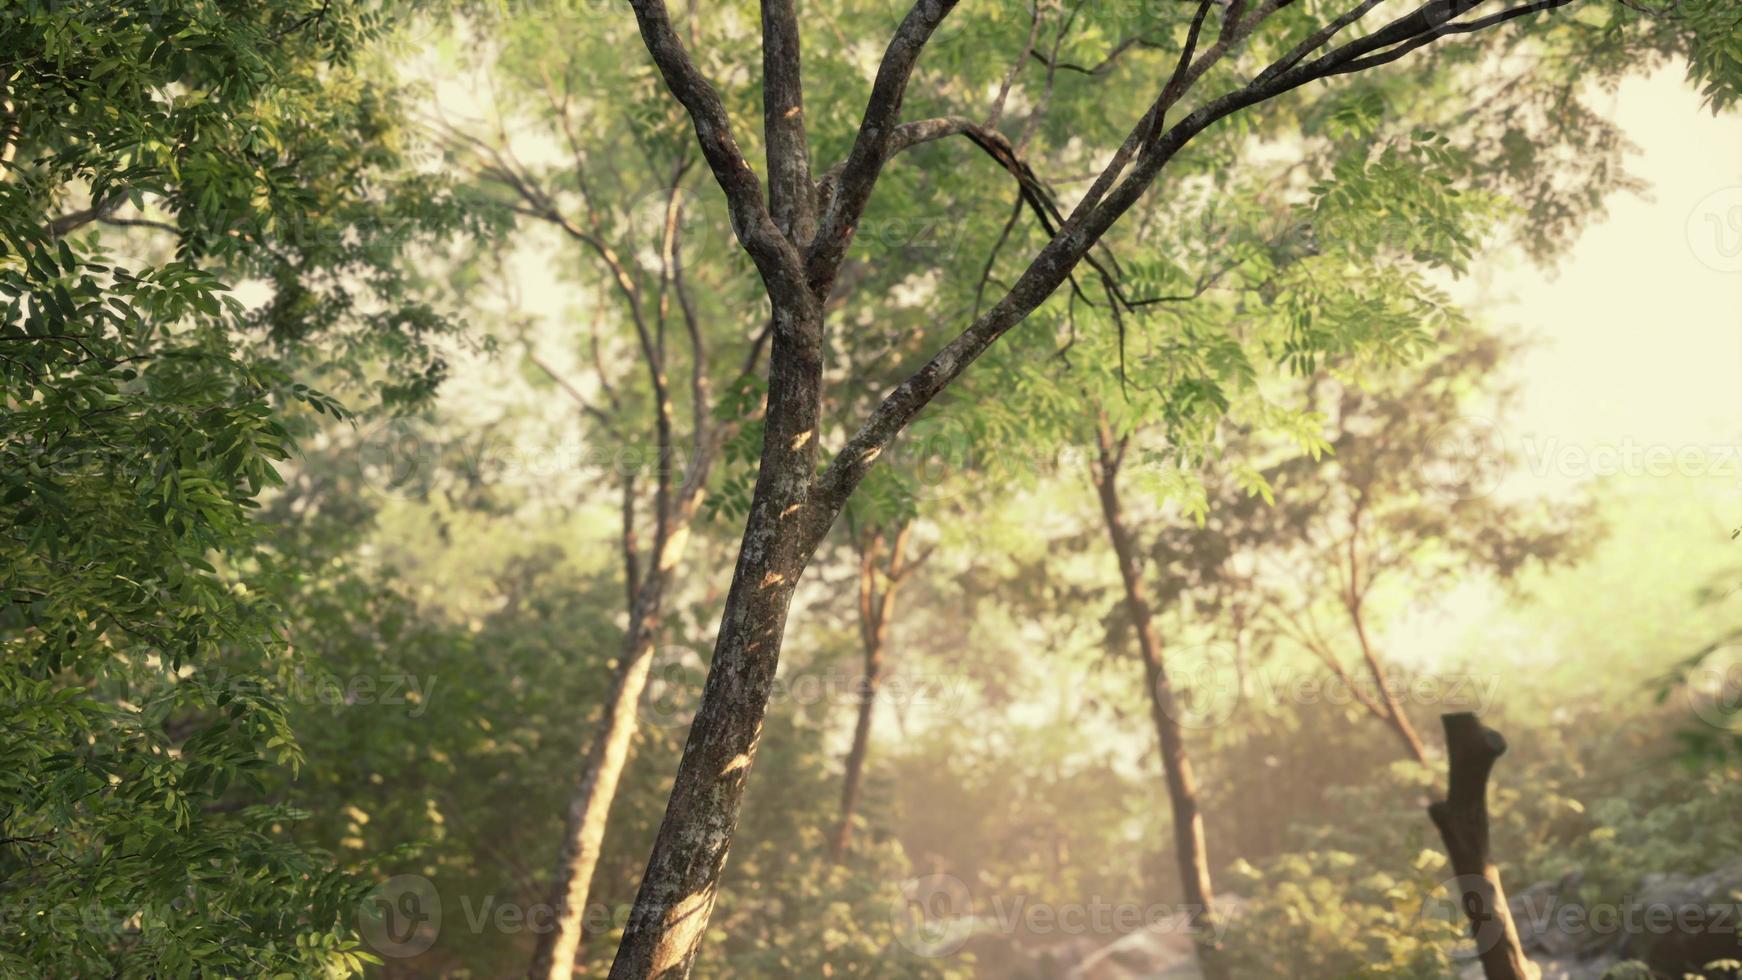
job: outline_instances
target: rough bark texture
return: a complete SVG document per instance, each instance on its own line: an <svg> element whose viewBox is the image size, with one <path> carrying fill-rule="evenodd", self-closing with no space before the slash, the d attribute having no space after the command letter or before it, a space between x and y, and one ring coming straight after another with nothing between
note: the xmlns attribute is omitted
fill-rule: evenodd
<svg viewBox="0 0 1742 980"><path fill-rule="evenodd" d="M1215 941L1216 921L1204 828L1192 769L1184 744L1175 697L1166 670L1164 656L1142 574L1142 558L1124 521L1116 482L1124 451L1103 425L1099 430L1100 467L1095 480L1104 520L1123 580L1127 605L1137 637L1169 794L1177 866L1186 903L1193 908L1194 939L1200 970L1205 980L1230 980L1224 956Z"/></svg>
<svg viewBox="0 0 1742 980"><path fill-rule="evenodd" d="M830 842L831 858L838 862L844 858L851 839L852 823L860 792L877 696L883 674L883 658L892 618L895 596L905 572L903 562L909 527L904 525L897 533L890 548L883 591L876 590L877 562L883 543L882 533L874 534L862 549L859 576L859 614L864 663L857 717L852 743L845 764L840 817Z"/></svg>
<svg viewBox="0 0 1742 980"><path fill-rule="evenodd" d="M1448 797L1427 807L1445 845L1455 874L1460 905L1468 917L1486 980L1536 980L1539 970L1526 958L1489 845L1489 824L1486 802L1487 782L1493 766L1506 749L1505 739L1497 732L1485 727L1473 713L1450 713L1442 716L1449 760Z"/></svg>
<svg viewBox="0 0 1742 980"><path fill-rule="evenodd" d="M821 313L817 303L794 309L776 308L771 354L769 401L760 466L747 523L702 697L689 733L666 813L610 975L614 979L687 977L703 935L739 815L744 789L761 733L793 589L816 547L807 528L807 504L817 452L821 366Z"/></svg>

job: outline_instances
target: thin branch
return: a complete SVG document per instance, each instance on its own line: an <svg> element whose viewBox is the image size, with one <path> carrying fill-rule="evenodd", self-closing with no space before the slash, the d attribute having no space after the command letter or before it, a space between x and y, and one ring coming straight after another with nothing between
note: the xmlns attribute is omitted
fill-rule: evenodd
<svg viewBox="0 0 1742 980"><path fill-rule="evenodd" d="M1335 73L1342 66L1387 47L1439 29L1474 5L1475 0L1457 0L1445 5L1431 4L1307 64L1257 78L1201 105L1159 136L1150 136L1171 100L1177 101L1225 51L1281 6L1282 0L1271 0L1221 39L1173 81L1127 138L1126 147L1143 147L1129 173L1099 199L1097 189L1112 183L1130 160L1122 146L1089 193L1004 296L885 398L817 479L810 533L818 541L840 506L896 434L1003 334L1020 322L1069 278L1070 272L1120 216L1140 198L1169 160L1197 134L1229 115Z"/></svg>
<svg viewBox="0 0 1742 980"><path fill-rule="evenodd" d="M884 53L857 133L806 257L806 278L814 296L826 297L889 152L889 145L899 120L901 106L910 75L928 39L958 0L918 0L901 22Z"/></svg>
<svg viewBox="0 0 1742 980"><path fill-rule="evenodd" d="M531 363L561 388L582 411L592 417L609 431L615 432L614 419L596 406L564 375L553 368L534 351L529 344L527 348L527 355Z"/></svg>
<svg viewBox="0 0 1742 980"><path fill-rule="evenodd" d="M1040 11L1039 0L1031 0L1031 21L1029 31L1022 52L1012 63L1002 80L992 105L982 125L988 129L995 129L1002 117L1009 94L1028 57L1033 53L1040 26Z"/></svg>
<svg viewBox="0 0 1742 980"><path fill-rule="evenodd" d="M761 0L764 124L770 208L775 225L793 242L804 243L815 233L815 189L812 185L803 105L800 36L794 0Z"/></svg>
<svg viewBox="0 0 1742 980"><path fill-rule="evenodd" d="M720 96L695 65L672 26L664 0L631 0L644 44L673 95L690 115L700 148L727 200L735 234L757 267L768 289L782 301L802 305L808 296L802 257L776 224L765 205L760 183L733 135L730 120Z"/></svg>
<svg viewBox="0 0 1742 980"><path fill-rule="evenodd" d="M51 220L43 230L45 235L51 238L61 238L86 225L104 218L114 213L127 199L127 191L116 191L102 201L94 202L91 206L62 215Z"/></svg>

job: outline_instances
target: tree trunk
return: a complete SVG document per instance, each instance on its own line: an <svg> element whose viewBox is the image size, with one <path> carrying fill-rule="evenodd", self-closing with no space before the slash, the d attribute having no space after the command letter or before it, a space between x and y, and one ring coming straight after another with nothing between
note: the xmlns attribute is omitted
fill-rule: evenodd
<svg viewBox="0 0 1742 980"><path fill-rule="evenodd" d="M704 454L669 519L658 535L652 565L643 578L638 574L634 540L633 488L626 488L624 515L624 552L626 576L631 594L629 626L614 673L611 693L594 739L588 748L579 785L569 805L563 841L548 900L552 910L552 928L538 935L528 980L566 980L572 976L582 939L591 881L599 859L610 812L639 722L639 703L648 679L667 597L678 572L693 520L701 505L707 472L713 456Z"/></svg>
<svg viewBox="0 0 1742 980"><path fill-rule="evenodd" d="M651 669L665 577L655 572L643 585L615 673L611 694L598 730L588 750L580 786L571 801L567 816L565 835L548 901L553 909L553 928L538 935L528 980L566 980L572 976L581 941L591 880L600 854L609 812L638 724L638 705Z"/></svg>
<svg viewBox="0 0 1742 980"><path fill-rule="evenodd" d="M883 653L887 643L895 595L903 573L902 560L909 529L904 525L897 534L891 547L885 586L880 596L875 590L876 559L884 538L881 533L875 534L862 552L859 579L859 612L864 662L857 719L852 744L846 760L839 821L830 844L831 859L838 862L843 859L850 843L852 820L858 801L876 701L882 675Z"/></svg>
<svg viewBox="0 0 1742 980"><path fill-rule="evenodd" d="M813 514L807 505L815 468L820 411L821 305L804 297L776 303L770 363L769 398L758 478L703 693L689 733L665 816L609 976L614 980L678 980L688 975L704 934L741 809L744 792L771 693L793 589L835 514Z"/></svg>
<svg viewBox="0 0 1742 980"><path fill-rule="evenodd" d="M1171 807L1177 865L1186 902L1193 908L1194 941L1200 970L1205 980L1227 980L1231 977L1216 938L1216 924L1203 821L1199 806L1192 769L1186 752L1175 700L1166 671L1162 650L1141 573L1141 558L1123 521L1116 481L1124 445L1115 447L1110 433L1103 427L1099 430L1101 469L1095 480L1108 534L1118 562L1144 666L1154 724L1157 733Z"/></svg>
<svg viewBox="0 0 1742 980"><path fill-rule="evenodd" d="M1439 831L1457 877L1455 882L1460 905L1470 919L1472 936L1487 980L1536 980L1539 971L1525 956L1497 869L1490 856L1486 788L1493 765L1507 748L1504 737L1483 725L1472 712L1442 714L1449 764L1448 799L1430 804L1428 812Z"/></svg>

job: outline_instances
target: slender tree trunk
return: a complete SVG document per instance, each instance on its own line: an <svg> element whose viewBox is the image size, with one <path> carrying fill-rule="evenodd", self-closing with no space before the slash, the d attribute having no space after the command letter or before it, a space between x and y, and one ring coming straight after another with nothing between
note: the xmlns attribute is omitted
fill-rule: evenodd
<svg viewBox="0 0 1742 980"><path fill-rule="evenodd" d="M654 532L650 566L643 577L637 535L637 478L628 473L622 486L622 554L629 625L612 678L611 692L597 733L587 749L579 785L569 804L564 835L549 898L553 916L549 929L538 934L528 975L531 980L558 980L572 976L583 934L590 884L600 855L610 810L638 725L638 707L650 670L668 592L675 580L723 433L710 425L706 345L684 276L679 232L682 207L682 179L691 162L680 159L669 183L660 253L662 265L652 329L642 305L642 286L607 246L596 248L614 274L638 338L655 408L656 477L652 501ZM675 292L690 345L693 429L697 455L674 496L675 441L666 365L667 288ZM605 421L606 417L579 389L532 354L532 360L588 413ZM622 407L600 368L600 383L614 411ZM748 373L756 361L753 353L744 370Z"/></svg>
<svg viewBox="0 0 1742 980"><path fill-rule="evenodd" d="M882 675L884 650L887 643L895 596L903 573L902 561L909 529L904 525L895 537L891 548L884 589L880 595L876 592L877 560L884 536L877 532L862 551L859 578L859 615L864 664L857 718L852 744L846 760L839 821L830 843L831 859L838 862L844 858L851 838L852 820L858 801L876 701Z"/></svg>
<svg viewBox="0 0 1742 980"><path fill-rule="evenodd" d="M1427 809L1444 842L1456 877L1454 885L1459 903L1471 922L1471 931L1486 980L1536 980L1540 972L1525 956L1498 871L1490 855L1486 789L1493 765L1506 750L1505 738L1484 726L1473 713L1442 714L1449 764L1447 800L1432 803Z"/></svg>
<svg viewBox="0 0 1742 980"><path fill-rule="evenodd" d="M835 514L813 514L807 505L815 471L820 405L822 319L820 305L808 296L777 299L770 362L769 398L759 472L740 550L700 704L692 722L668 806L610 975L613 980L669 979L687 976L702 940L741 809L744 792L771 693L790 602L796 583Z"/></svg>
<svg viewBox="0 0 1742 980"><path fill-rule="evenodd" d="M596 734L587 751L581 783L568 808L565 834L549 899L553 912L553 928L538 935L529 980L565 980L572 976L581 941L591 880L599 858L610 810L638 724L638 705L648 679L668 576L654 570L642 584L613 679L612 691Z"/></svg>
<svg viewBox="0 0 1742 980"><path fill-rule="evenodd" d="M625 520L625 554L633 591L629 628L614 672L611 695L584 762L582 779L567 812L565 834L549 899L553 912L553 928L539 935L528 974L530 980L565 980L572 976L581 943L590 884L599 858L610 811L639 722L639 703L649 676L666 600L680 566L691 523L700 506L709 457L704 457L684 495L644 578L635 581L632 522Z"/></svg>
<svg viewBox="0 0 1742 980"><path fill-rule="evenodd" d="M660 522L651 566L641 575L635 542L633 481L625 485L623 540L625 572L630 604L629 625L613 675L611 692L597 731L587 749L580 782L567 810L565 832L548 900L553 911L550 930L538 934L528 980L565 980L572 976L583 936L591 882L599 859L609 815L639 723L639 705L650 672L667 598L679 571L693 520L701 505L713 453L711 442L697 459L669 519Z"/></svg>
<svg viewBox="0 0 1742 980"><path fill-rule="evenodd" d="M1194 938L1199 966L1205 980L1231 980L1225 959L1216 941L1217 922L1202 818L1194 778L1178 720L1178 710L1165 667L1163 653L1142 575L1141 557L1123 520L1116 482L1124 444L1116 445L1104 425L1099 431L1101 467L1095 481L1108 534L1118 562L1140 650L1163 763L1172 815L1176 859L1186 903L1194 909Z"/></svg>

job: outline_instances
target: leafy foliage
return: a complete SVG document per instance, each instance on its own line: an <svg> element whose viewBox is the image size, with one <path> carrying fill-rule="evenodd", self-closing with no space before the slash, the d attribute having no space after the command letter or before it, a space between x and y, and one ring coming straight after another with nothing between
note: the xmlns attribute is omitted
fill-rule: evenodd
<svg viewBox="0 0 1742 980"><path fill-rule="evenodd" d="M0 183L0 496L1 692L5 712L0 852L6 920L0 960L9 975L358 974L370 958L351 935L365 884L322 851L291 844L286 831L309 814L260 796L273 770L303 761L277 679L294 665L252 515L292 452L291 415L349 417L334 398L291 378L302 349L261 347L263 339L297 345L354 332L372 341L332 346L322 357L352 369L429 354L417 338L440 324L404 304L410 279L395 269L415 240L461 227L429 177L394 183L407 162L389 136L397 109L389 90L370 88L357 65L386 27L387 6L316 1L236 8L199 2L108 3L25 0L0 11L3 179ZM255 275L272 280L267 312L252 311L226 288ZM381 188L422 193L381 208ZM355 294L384 312L365 314L345 298Z"/></svg>

